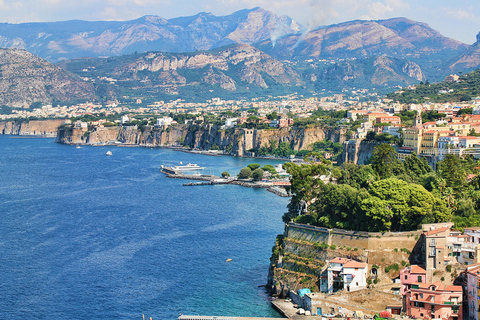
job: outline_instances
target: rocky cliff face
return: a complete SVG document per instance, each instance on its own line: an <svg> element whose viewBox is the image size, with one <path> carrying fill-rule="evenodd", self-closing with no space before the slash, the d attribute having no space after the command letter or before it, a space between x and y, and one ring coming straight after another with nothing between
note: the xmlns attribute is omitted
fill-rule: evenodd
<svg viewBox="0 0 480 320"><path fill-rule="evenodd" d="M355 139L344 142L344 151L342 155L342 162L348 162L358 164L360 165L367 164L373 152L374 148L382 143L378 142ZM396 150L399 147L395 146Z"/></svg>
<svg viewBox="0 0 480 320"><path fill-rule="evenodd" d="M0 49L0 105L5 105L18 107L23 106L28 106L33 102L39 102L50 103L55 100L60 101L70 101L74 100L81 101L91 100L96 97L93 86L61 68L33 55L27 51L14 49Z"/></svg>
<svg viewBox="0 0 480 320"><path fill-rule="evenodd" d="M300 74L286 64L272 58L258 49L248 45L234 45L208 52L181 54L154 52L124 56L106 59L77 59L58 63L64 68L83 77L88 78L97 83L102 83L103 79L108 78L108 81L125 90L132 90L139 91L139 95L146 92L161 92L166 93L179 90L191 90L196 97L203 91L207 93L219 87L228 91L235 91L241 88L247 91L254 88L261 89L266 89L270 87L297 87L303 84Z"/></svg>
<svg viewBox="0 0 480 320"><path fill-rule="evenodd" d="M467 51L462 54L458 59L458 60L451 64L450 69L453 72L460 72L458 71L467 72L472 71L478 68L480 64L480 32L477 36L477 40L474 44L469 47Z"/></svg>
<svg viewBox="0 0 480 320"><path fill-rule="evenodd" d="M295 150L308 150L311 144L326 139L331 139L336 142L343 142L345 138L345 132L338 130L326 130L319 128L299 129L287 128L276 130L265 130L243 129L220 130L218 126L210 125L201 127L196 125L189 126L185 125L174 126L164 130L148 127L142 132L134 126L126 127L100 127L89 129L79 129L71 127L61 127L58 132L57 141L66 144L80 144L99 145L120 143L143 146L169 146L182 145L201 150L209 150L217 147L221 150L239 156L245 156L250 149L258 149L262 146L268 146L272 141L281 142L286 142Z"/></svg>
<svg viewBox="0 0 480 320"><path fill-rule="evenodd" d="M31 120L33 121L18 122L20 121L8 122L0 122L0 134L11 135L30 135L48 137L56 137L58 128L62 125L64 120Z"/></svg>

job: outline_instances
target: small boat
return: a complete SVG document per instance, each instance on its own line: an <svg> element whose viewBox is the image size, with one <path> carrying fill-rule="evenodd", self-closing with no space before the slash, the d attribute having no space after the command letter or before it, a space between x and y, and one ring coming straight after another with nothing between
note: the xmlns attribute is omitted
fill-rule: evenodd
<svg viewBox="0 0 480 320"><path fill-rule="evenodd" d="M227 262L231 262L233 260L230 258L225 261Z"/></svg>
<svg viewBox="0 0 480 320"><path fill-rule="evenodd" d="M110 150L106 152L106 156L111 156L112 154L112 152Z"/></svg>
<svg viewBox="0 0 480 320"><path fill-rule="evenodd" d="M82 148L78 145L75 147L78 149Z"/></svg>

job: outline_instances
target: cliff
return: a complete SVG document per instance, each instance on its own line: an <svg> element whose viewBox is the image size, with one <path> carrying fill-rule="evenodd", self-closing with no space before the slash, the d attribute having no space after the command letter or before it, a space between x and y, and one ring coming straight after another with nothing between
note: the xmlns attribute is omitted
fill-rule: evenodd
<svg viewBox="0 0 480 320"><path fill-rule="evenodd" d="M0 134L9 135L29 135L49 137L56 137L58 128L62 125L64 120L33 120L31 121L14 121L0 122Z"/></svg>
<svg viewBox="0 0 480 320"><path fill-rule="evenodd" d="M147 126L142 130L134 126L108 127L75 128L71 126L62 126L58 132L57 141L66 144L81 144L96 145L113 144L117 143L144 146L168 146L181 145L192 148L203 150L220 149L226 153L241 156L248 155L252 150L257 150L262 146L268 146L273 140L277 143L287 142L294 151L308 149L312 143L328 139L338 142L343 142L345 138L345 132L339 129L304 128L289 128L262 130L233 128L222 131L218 125L179 125L174 127L162 128L156 128L152 126Z"/></svg>
<svg viewBox="0 0 480 320"><path fill-rule="evenodd" d="M357 139L353 139L344 142L344 151L342 157L341 163L348 162L357 164L361 165L367 163L371 156L375 147L383 143L381 142L371 141ZM397 149L399 146L393 146Z"/></svg>

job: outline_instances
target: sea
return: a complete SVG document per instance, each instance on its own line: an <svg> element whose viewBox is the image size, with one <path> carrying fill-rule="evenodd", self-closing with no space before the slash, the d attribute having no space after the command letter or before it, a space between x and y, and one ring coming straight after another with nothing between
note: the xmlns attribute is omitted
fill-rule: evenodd
<svg viewBox="0 0 480 320"><path fill-rule="evenodd" d="M262 285L266 284L271 250L277 234L283 233L282 216L289 200L264 190L231 185L199 186L183 186L184 180L168 178L158 170L162 164L194 163L206 168L205 173L219 175L225 170L234 175L249 163L276 164L282 161L194 154L163 148L70 146L59 144L48 138L25 138L14 136L0 136L0 319L150 319L176 319L180 315L280 317L271 307L269 297ZM110 149L112 156L105 156Z"/></svg>

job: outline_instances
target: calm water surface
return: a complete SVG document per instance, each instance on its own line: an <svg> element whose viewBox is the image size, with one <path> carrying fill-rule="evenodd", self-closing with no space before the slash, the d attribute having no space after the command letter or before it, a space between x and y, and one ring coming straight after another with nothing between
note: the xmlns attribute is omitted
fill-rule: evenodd
<svg viewBox="0 0 480 320"><path fill-rule="evenodd" d="M282 216L288 201L265 191L235 186L217 186L183 187L184 180L168 179L159 172L160 165L192 162L207 167L207 172L219 175L223 170L234 174L251 162L275 164L279 162L225 157L214 157L177 152L167 149L88 147L77 148L54 143L52 139L0 137L0 319L142 319L142 314L153 319L175 319L180 314L271 317L279 315L271 307L263 288L258 287L266 282L270 254L276 235L283 232ZM107 150L112 150L113 156L104 156Z"/></svg>

